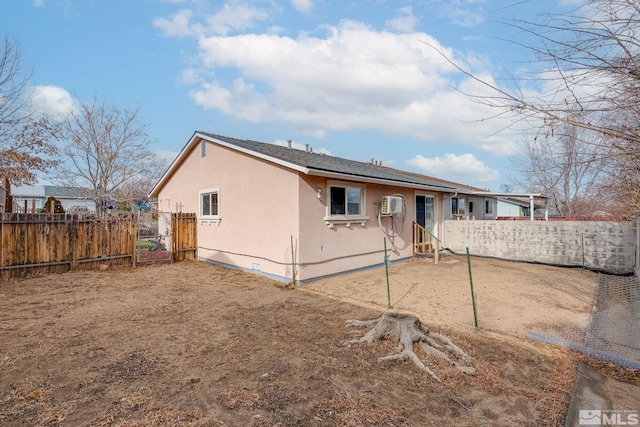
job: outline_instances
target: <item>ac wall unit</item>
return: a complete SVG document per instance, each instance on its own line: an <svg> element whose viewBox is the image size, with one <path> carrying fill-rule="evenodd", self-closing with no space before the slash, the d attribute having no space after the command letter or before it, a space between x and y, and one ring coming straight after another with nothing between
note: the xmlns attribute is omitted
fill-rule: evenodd
<svg viewBox="0 0 640 427"><path fill-rule="evenodd" d="M403 198L399 196L385 196L382 198L381 211L381 215L391 215L398 214L402 213L403 207Z"/></svg>

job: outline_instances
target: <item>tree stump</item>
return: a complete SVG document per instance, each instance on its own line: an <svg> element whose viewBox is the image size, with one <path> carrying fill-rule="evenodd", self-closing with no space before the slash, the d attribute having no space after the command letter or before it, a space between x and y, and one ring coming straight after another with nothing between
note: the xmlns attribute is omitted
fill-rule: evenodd
<svg viewBox="0 0 640 427"><path fill-rule="evenodd" d="M398 353L377 359L378 361L397 360L412 360L418 368L425 372L436 381L442 382L434 372L421 361L414 351L414 343L418 344L425 353L445 360L464 373L472 375L476 370L471 367L462 365L459 361L469 362L471 358L453 343L448 337L435 333L430 333L429 329L414 315L394 312L385 312L378 318L366 321L356 320L346 320L347 326L367 327L371 329L361 338L348 341L344 345L348 346L361 343L369 344L380 339L395 339L398 343Z"/></svg>

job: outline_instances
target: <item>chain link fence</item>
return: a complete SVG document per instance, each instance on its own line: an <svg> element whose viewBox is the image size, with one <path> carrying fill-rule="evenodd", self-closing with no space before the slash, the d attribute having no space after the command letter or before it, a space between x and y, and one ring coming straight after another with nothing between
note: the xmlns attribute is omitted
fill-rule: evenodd
<svg viewBox="0 0 640 427"><path fill-rule="evenodd" d="M622 366L640 369L640 279L636 276L620 276L604 274L599 274L592 311L587 324L577 324L565 326L558 326L543 332L529 332L527 336L533 339L554 344L562 345L587 354Z"/></svg>
<svg viewBox="0 0 640 427"><path fill-rule="evenodd" d="M622 276L600 275L597 288L594 306L589 325L586 332L585 344L586 348L592 348L627 359L636 360L640 366L640 280L634 276Z"/></svg>

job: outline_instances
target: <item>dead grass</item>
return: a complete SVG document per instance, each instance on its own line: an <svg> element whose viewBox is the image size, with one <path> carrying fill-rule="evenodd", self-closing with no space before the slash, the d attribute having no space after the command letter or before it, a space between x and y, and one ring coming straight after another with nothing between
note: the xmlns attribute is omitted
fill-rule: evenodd
<svg viewBox="0 0 640 427"><path fill-rule="evenodd" d="M346 327L345 320L377 318L382 308L355 304L301 289L281 290L281 285L266 279L201 263L184 263L139 269L66 274L14 282L0 286L0 335L3 345L0 349L0 426L42 425L47 426L296 426L393 426L563 425L579 356L573 353L498 330L442 327L430 329L446 334L472 358L475 376L465 375L443 361L420 355L444 382L439 384L417 369L412 362L393 361L378 363L378 358L395 352L392 342L384 341L368 347L341 345L362 332ZM637 373L620 372L620 377L637 381Z"/></svg>

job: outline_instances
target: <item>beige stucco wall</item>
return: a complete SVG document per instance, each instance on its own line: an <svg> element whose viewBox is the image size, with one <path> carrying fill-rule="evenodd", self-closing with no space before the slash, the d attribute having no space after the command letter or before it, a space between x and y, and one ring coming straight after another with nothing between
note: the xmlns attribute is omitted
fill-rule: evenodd
<svg viewBox="0 0 640 427"><path fill-rule="evenodd" d="M401 192L372 184L365 184L365 213L369 218L364 226L357 222L349 225L343 224L335 224L331 229L323 219L327 214L327 197L323 197L322 203L306 216L307 220L301 233L303 237L300 249L300 259L303 264L300 268L302 278L307 279L351 270L377 264L384 262L384 238L387 237L390 260L411 256L412 250L411 246L412 234L411 226L406 226L402 235L391 239L384 234L380 228L377 218L378 207L383 195L397 194ZM383 218L383 226L389 226L389 218ZM411 220L413 214L407 211L407 222ZM398 248L395 252L391 250L394 245ZM328 189L322 193L328 195ZM322 183L325 188L327 183ZM403 194L406 198L409 194Z"/></svg>
<svg viewBox="0 0 640 427"><path fill-rule="evenodd" d="M221 221L198 221L197 233L199 258L281 277L291 277L291 236L297 236L299 227L297 196L298 190L298 178L296 172L237 152L208 142L205 157L201 157L200 144L197 143L177 171L160 191L158 198L173 211L181 203L183 212L199 212L199 190L219 188L219 198Z"/></svg>
<svg viewBox="0 0 640 427"><path fill-rule="evenodd" d="M327 213L328 180L324 178L301 176L300 195L300 210L302 221L299 243L299 279L304 280L384 263L384 240L386 236L389 259L392 261L413 256L413 228L412 224L415 218L414 204L415 192L411 189L373 184L365 184L365 204L366 214L369 218L363 227L358 221L351 224L335 224L331 229L324 220ZM384 195L402 194L406 202L407 213L402 234L392 238L383 233L383 229L390 233L391 219L384 216L381 221L382 229L377 218L379 205ZM439 205L441 201L441 195L427 192L418 193L436 196L436 215L438 220ZM323 188L321 201L317 199L315 188ZM396 223L400 226L401 220L397 219Z"/></svg>
<svg viewBox="0 0 640 427"><path fill-rule="evenodd" d="M292 280L292 239L296 262L296 281L302 281L384 263L384 238L386 237L390 261L412 257L413 223L415 218L414 201L416 192L412 189L354 182L364 186L364 212L369 218L365 223L335 224L331 227L326 223L329 183L349 185L349 181L342 181L307 175L212 143L207 143L206 156L202 158L200 142L196 141L191 152L187 153L182 164L159 192L158 197L164 209L174 211L180 207L183 212L199 212L199 191L219 187L220 221L198 220L198 255L200 259L226 264L287 281ZM382 217L382 229L378 222L378 209L383 196L401 194L405 197L407 211L402 234L392 238L384 234L383 229L390 231L391 222L388 217ZM442 194L423 192L417 193L436 196L437 235L441 233ZM318 200L316 188L322 188L322 196Z"/></svg>

